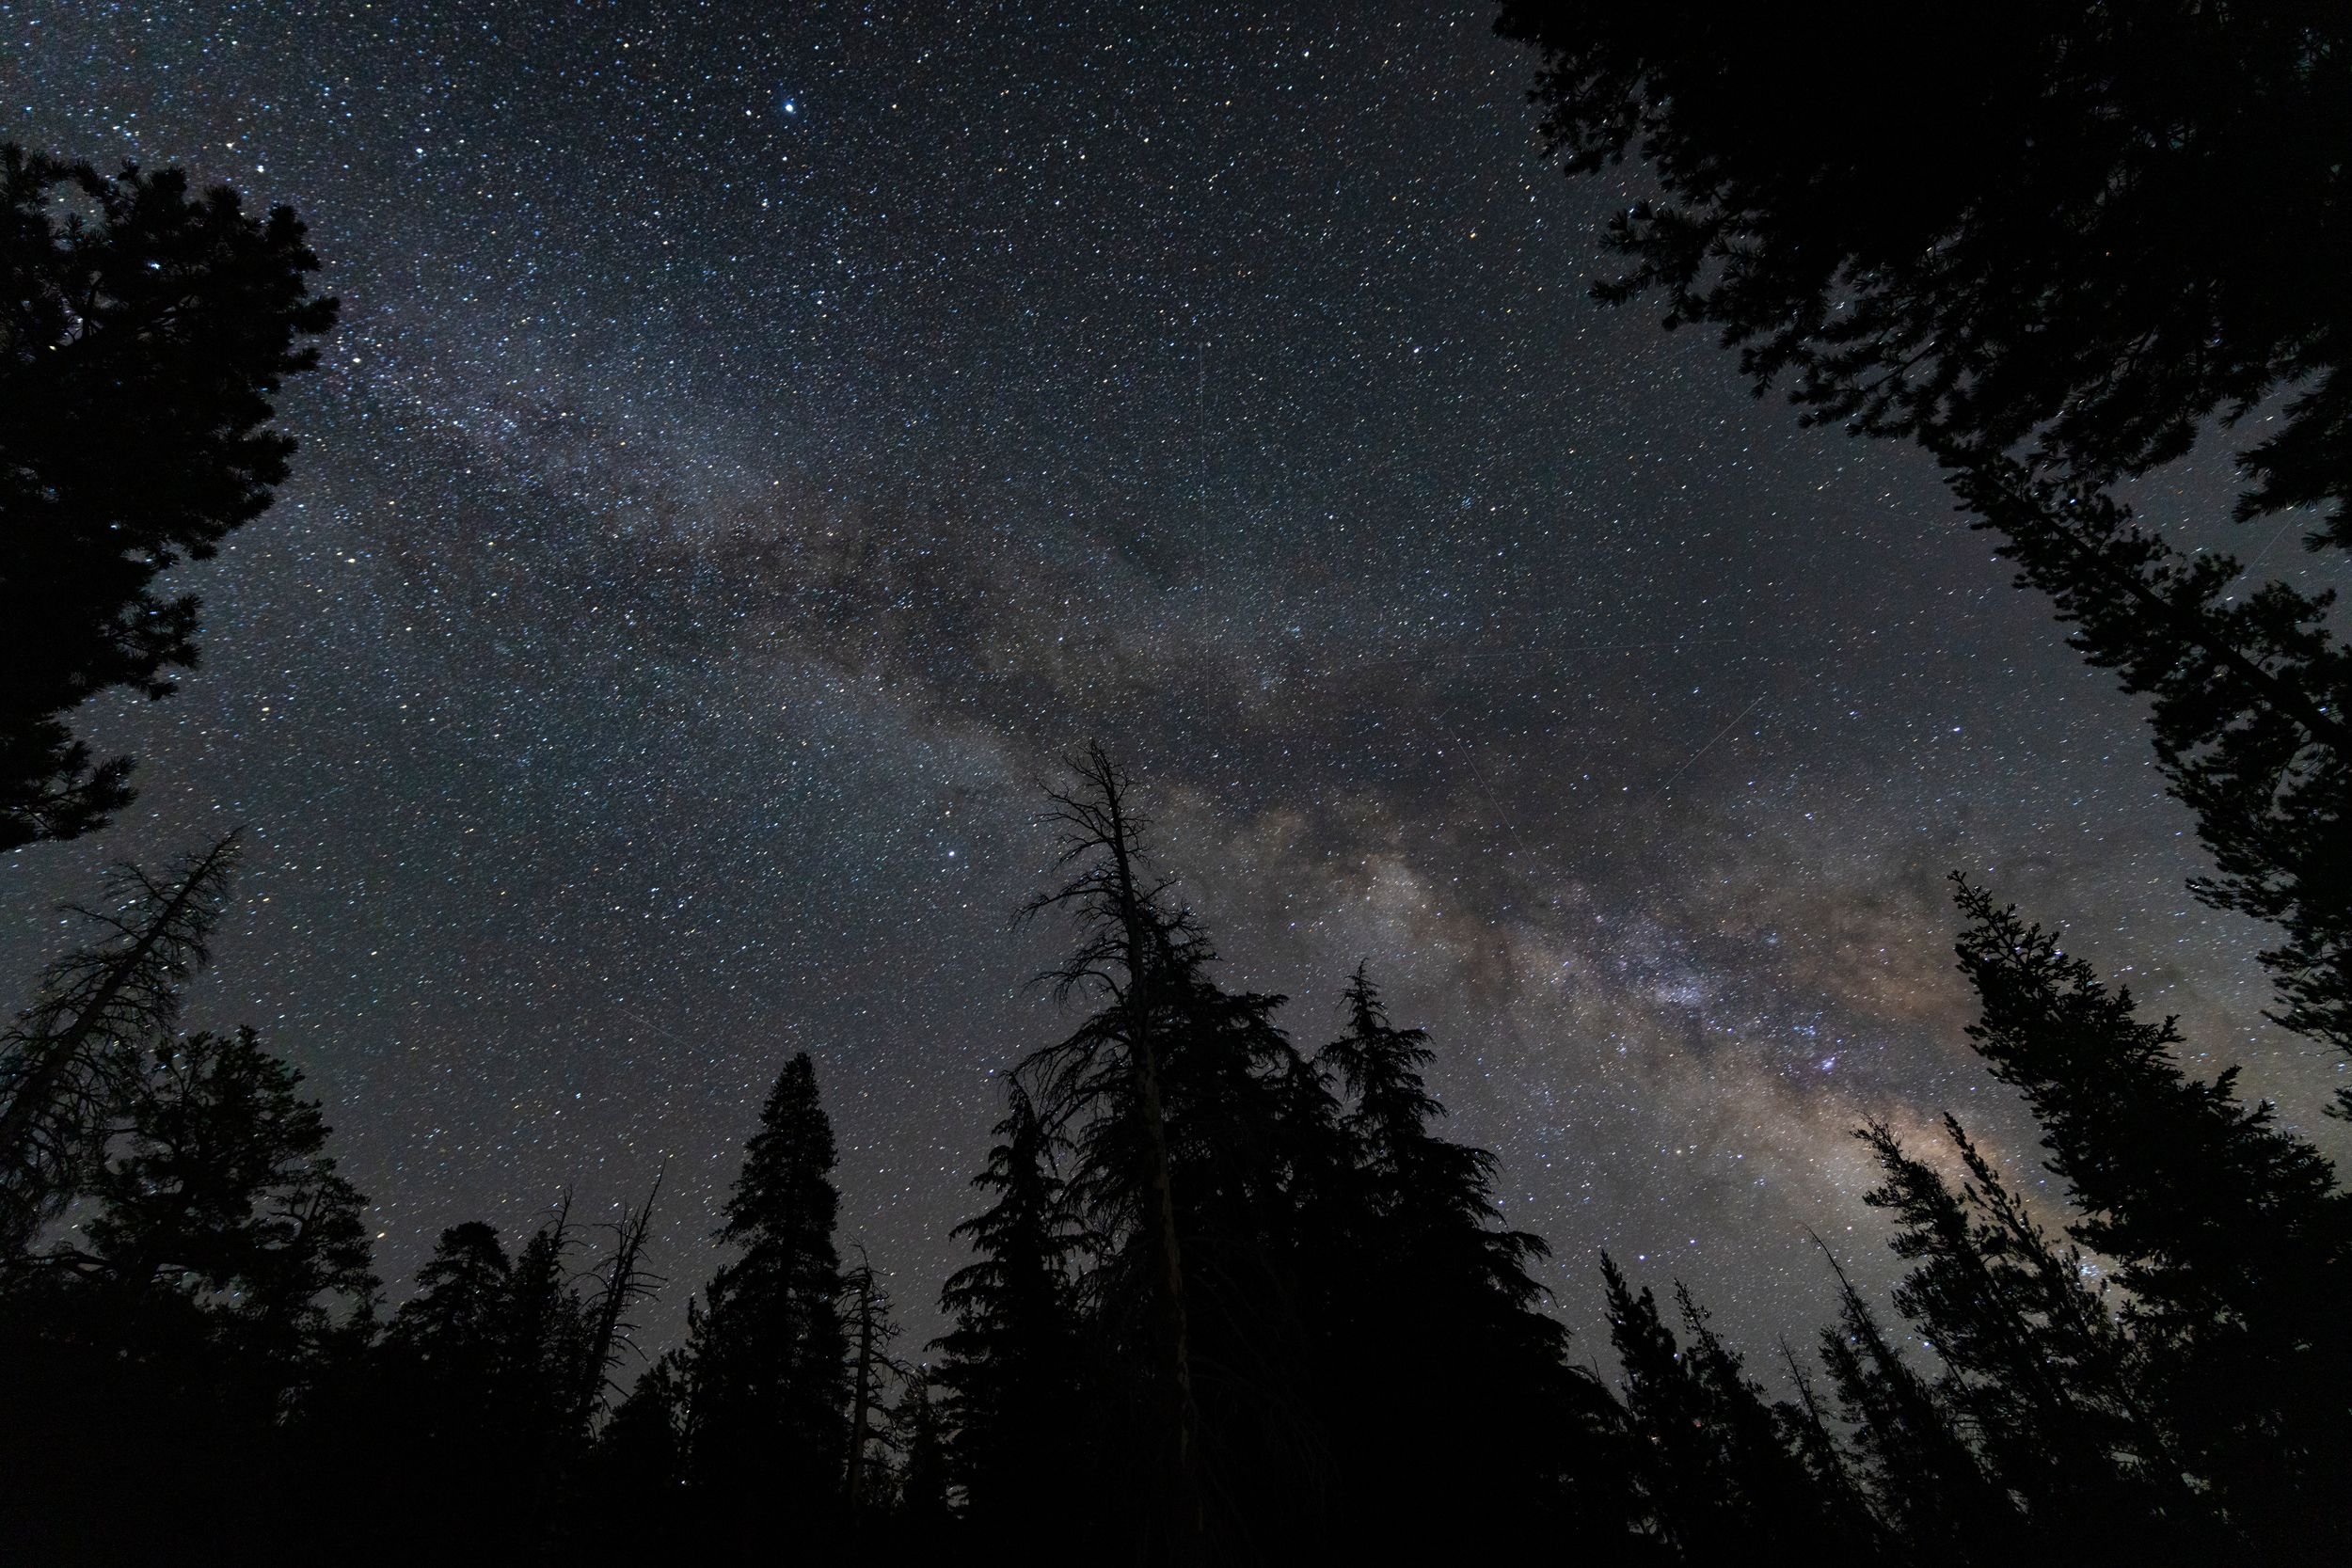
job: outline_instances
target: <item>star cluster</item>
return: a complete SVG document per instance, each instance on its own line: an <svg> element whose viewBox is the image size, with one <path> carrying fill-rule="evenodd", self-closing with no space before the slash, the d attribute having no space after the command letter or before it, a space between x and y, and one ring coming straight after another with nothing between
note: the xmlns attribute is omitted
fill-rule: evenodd
<svg viewBox="0 0 2352 1568"><path fill-rule="evenodd" d="M1800 426L1703 339L1586 299L1601 220L1641 177L1571 184L1540 164L1518 56L1475 8L524 4L339 4L18 7L0 82L7 137L82 158L181 165L304 214L345 320L281 414L305 445L278 506L184 579L206 598L206 661L167 703L93 705L92 742L142 756L140 806L99 841L24 851L0 867L0 958L24 976L72 931L52 911L119 854L157 861L241 822L253 838L240 901L190 1022L258 1024L328 1101L344 1167L377 1204L380 1268L398 1291L442 1226L486 1215L514 1235L568 1187L586 1214L661 1188L671 1314L716 1259L707 1238L762 1093L787 1053L812 1053L843 1144L844 1231L896 1275L908 1323L924 1334L1008 1065L1067 1023L1025 983L1058 935L1008 922L1049 863L1034 783L1086 736L1108 740L1150 784L1162 852L1242 985L1285 991L1299 1041L1326 1038L1342 978L1367 958L1401 1020L1432 1027L1454 1132L1498 1149L1511 1222L1549 1237L1561 1312L1595 1344L1594 1247L1652 1279L1678 1274L1752 1346L1827 1316L1815 1230L1868 1279L1887 1270L1852 1124L1875 1115L1919 1137L1948 1106L2023 1168L2032 1137L1965 1050L1942 877L1963 867L2077 939L2307 1125L2331 1066L2260 1023L2259 932L2188 901L2195 846L2147 762L2139 713L2078 661L1913 455ZM2227 494L2220 467L2169 476L2184 513Z"/></svg>

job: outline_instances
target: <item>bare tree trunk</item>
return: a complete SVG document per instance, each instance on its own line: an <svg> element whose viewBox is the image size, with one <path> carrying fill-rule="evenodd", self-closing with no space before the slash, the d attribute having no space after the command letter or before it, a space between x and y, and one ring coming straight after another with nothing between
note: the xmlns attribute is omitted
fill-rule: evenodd
<svg viewBox="0 0 2352 1568"><path fill-rule="evenodd" d="M628 1330L624 1316L633 1302L651 1294L660 1281L649 1275L643 1263L654 1207L663 1177L658 1175L644 1205L633 1212L626 1210L614 1227L615 1252L598 1291L591 1341L580 1368L580 1384L574 1395L573 1421L578 1431L587 1433L619 1359L624 1334Z"/></svg>
<svg viewBox="0 0 2352 1568"><path fill-rule="evenodd" d="M875 1312L873 1308L874 1281L870 1265L861 1270L858 1276L859 1345L856 1368L847 1469L846 1493L850 1508L854 1512L862 1506L866 1465L866 1426L870 1402Z"/></svg>
<svg viewBox="0 0 2352 1568"><path fill-rule="evenodd" d="M1206 1522L1199 1472L1197 1403L1194 1397L1181 1242L1174 1214L1171 1169L1154 1043L1152 1035L1158 955L1155 938L1136 890L1128 824L1115 776L1103 757L1105 804L1112 827L1110 844L1126 952L1130 1025L1130 1067L1143 1116L1152 1162L1152 1183L1164 1275L1165 1299L1164 1330L1169 1371L1166 1400L1173 1465L1173 1559L1180 1563L1204 1560Z"/></svg>

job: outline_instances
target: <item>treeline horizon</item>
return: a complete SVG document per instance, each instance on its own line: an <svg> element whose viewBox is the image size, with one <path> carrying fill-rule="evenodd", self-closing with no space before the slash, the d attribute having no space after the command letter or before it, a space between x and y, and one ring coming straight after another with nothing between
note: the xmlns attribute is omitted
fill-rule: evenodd
<svg viewBox="0 0 2352 1568"><path fill-rule="evenodd" d="M55 961L8 1037L0 1191L0 1424L9 1480L0 1532L26 1560L308 1560L324 1541L365 1561L452 1549L515 1560L628 1560L652 1551L854 1550L902 1560L1015 1560L1044 1548L1147 1563L1384 1560L1563 1549L1577 1560L1668 1564L1811 1559L1978 1564L2033 1547L2155 1561L2331 1560L2352 1525L2339 1289L2351 1203L2327 1159L2218 1077L2187 1076L2176 1030L1957 873L1958 958L1980 1005L1970 1045L2035 1116L2067 1213L2053 1235L1956 1118L1943 1117L1957 1184L1880 1122L1862 1124L1903 1272L1887 1304L1870 1301L1823 1248L1838 1318L1775 1347L1786 1397L1773 1398L1680 1280L1639 1281L1604 1250L1595 1257L1614 1377L1545 1309L1546 1240L1502 1224L1492 1153L1443 1137L1424 1031L1394 1027L1366 967L1346 983L1343 1034L1304 1052L1278 1022L1285 998L1219 986L1211 937L1154 857L1132 781L1096 746L1050 799L1065 879L1027 906L1075 938L1048 980L1078 1022L1011 1066L992 1148L976 1153L976 1211L955 1231L973 1259L940 1284L943 1338L902 1344L883 1269L838 1250L834 1142L811 1059L793 1055L767 1095L717 1233L727 1259L690 1297L685 1341L653 1354L632 1322L666 1288L645 1262L659 1189L601 1227L557 1210L512 1247L482 1220L446 1228L405 1303L387 1312L358 1193L337 1171L319 1107L253 1030L181 1033L178 1001L230 894L234 835L159 879L128 870L97 912L102 937Z"/></svg>

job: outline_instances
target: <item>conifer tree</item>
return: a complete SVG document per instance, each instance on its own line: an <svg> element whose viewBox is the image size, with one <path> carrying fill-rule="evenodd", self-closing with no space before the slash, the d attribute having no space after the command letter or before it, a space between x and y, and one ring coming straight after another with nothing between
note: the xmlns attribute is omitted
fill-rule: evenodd
<svg viewBox="0 0 2352 1568"><path fill-rule="evenodd" d="M728 1509L779 1498L819 1509L839 1494L848 1398L847 1343L839 1312L842 1271L833 1241L839 1198L829 1176L837 1162L833 1132L819 1101L813 1065L804 1052L786 1063L767 1099L718 1236L741 1251L712 1278L690 1336L691 1425L689 1474L715 1508Z"/></svg>
<svg viewBox="0 0 2352 1568"><path fill-rule="evenodd" d="M38 999L0 1038L0 1263L21 1253L72 1196L122 1115L145 1086L151 1047L168 1037L179 1015L179 986L209 960L209 942L239 858L239 833L232 832L160 880L127 863L119 865L102 908L74 910L107 934L47 966Z"/></svg>
<svg viewBox="0 0 2352 1568"><path fill-rule="evenodd" d="M932 1380L927 1369L916 1369L906 1377L891 1418L896 1444L905 1457L899 1486L899 1507L917 1541L935 1540L950 1520L949 1496L952 1475L939 1402L931 1386Z"/></svg>
<svg viewBox="0 0 2352 1568"><path fill-rule="evenodd" d="M1968 1035L1997 1078L2021 1091L2043 1131L2049 1167L2077 1212L2069 1233L2083 1245L2114 1260L2130 1302L2124 1316L2147 1376L2160 1386L2176 1456L2241 1529L2257 1531L2266 1550L2321 1549L2352 1540L2352 1516L2337 1482L2352 1462L2352 1426L2339 1391L2352 1384L2352 1353L2336 1328L2352 1262L2352 1207L2326 1158L2278 1126L2271 1105L2239 1101L2234 1067L2203 1083L2181 1070L2175 1020L2141 1021L2129 990L2106 988L2088 963L2064 954L2055 932L2043 932L1956 876L1957 899L1971 922L1957 950L1983 1007Z"/></svg>
<svg viewBox="0 0 2352 1568"><path fill-rule="evenodd" d="M1172 881L1152 877L1144 842L1151 824L1134 808L1132 781L1098 742L1067 762L1077 782L1068 790L1047 792L1057 838L1057 865L1074 871L1069 882L1030 900L1025 919L1053 911L1067 913L1078 929L1079 944L1069 959L1049 974L1058 1001L1082 991L1104 993L1110 1004L1061 1046L1031 1059L1053 1117L1060 1122L1115 1098L1131 1111L1130 1127L1139 1139L1141 1188L1104 1196L1140 1198L1140 1208L1120 1216L1144 1238L1153 1283L1148 1293L1159 1343L1152 1380L1167 1454L1157 1485L1167 1497L1162 1545L1181 1563L1199 1560L1206 1551L1207 1522L1201 1487L1199 1422L1183 1243L1174 1199L1160 1036L1175 981L1195 934L1184 916L1161 908Z"/></svg>
<svg viewBox="0 0 2352 1568"><path fill-rule="evenodd" d="M367 1420L381 1441L376 1467L402 1489L437 1498L435 1526L509 1551L529 1534L526 1514L538 1491L545 1460L533 1402L542 1351L529 1299L539 1281L521 1275L492 1226L477 1220L446 1228L416 1278L417 1291L393 1314L366 1392L342 1418ZM417 1528L409 1521L392 1521L389 1531L404 1535Z"/></svg>
<svg viewBox="0 0 2352 1568"><path fill-rule="evenodd" d="M2079 1250L2058 1247L1954 1119L1944 1124L1970 1179L1956 1194L1934 1170L1906 1152L1884 1124L1873 1123L1856 1132L1875 1152L1886 1179L1864 1202L1895 1214L1902 1226L1889 1244L1911 1267L1893 1298L1944 1364L1936 1396L2006 1489L2024 1501L2037 1537L2090 1550L2173 1548L2195 1525L2201 1507L2181 1477L2146 1393L2140 1357L2109 1306L2086 1281L2087 1266Z"/></svg>
<svg viewBox="0 0 2352 1568"><path fill-rule="evenodd" d="M1316 1062L1334 1075L1356 1104L1340 1124L1352 1148L1355 1183L1369 1205L1383 1245L1415 1256L1416 1267L1460 1281L1504 1316L1521 1314L1542 1294L1527 1267L1549 1255L1545 1242L1531 1233L1503 1229L1491 1193L1497 1161L1489 1151L1442 1139L1431 1128L1445 1109L1428 1090L1421 1070L1436 1058L1423 1029L1395 1030L1364 967L1359 965L1343 994L1351 1029L1321 1051ZM1552 1320L1529 1313L1520 1326L1555 1357L1565 1346L1565 1331Z"/></svg>
<svg viewBox="0 0 2352 1568"><path fill-rule="evenodd" d="M683 1351L673 1350L660 1354L640 1375L597 1434L594 1470L607 1493L628 1499L637 1510L645 1511L675 1497L688 1480L687 1459L694 1445L692 1362Z"/></svg>
<svg viewBox="0 0 2352 1568"><path fill-rule="evenodd" d="M196 664L199 605L193 594L159 599L152 582L181 558L208 559L223 537L267 508L295 443L267 427L282 377L313 368L318 351L301 341L332 326L337 302L308 297L308 276L319 268L292 210L280 207L257 221L226 185L191 199L184 172L125 167L108 177L8 145L0 154L0 851L43 838L71 838L100 825L130 800L127 757L93 767L65 717L96 692L126 685L154 699L173 689L166 671Z"/></svg>
<svg viewBox="0 0 2352 1568"><path fill-rule="evenodd" d="M1610 1418L1594 1381L1565 1364L1565 1329L1538 1308L1544 1292L1529 1271L1549 1253L1539 1237L1504 1227L1491 1191L1497 1164L1489 1151L1439 1137L1433 1124L1446 1114L1422 1075L1434 1057L1424 1030L1394 1028L1363 965L1343 991L1347 1032L1320 1050L1314 1063L1352 1105L1338 1120L1342 1171L1313 1212L1332 1299L1321 1310L1339 1330L1329 1400L1338 1430L1349 1435L1343 1464L1354 1478L1351 1512L1369 1549L1407 1538L1435 1552L1448 1540L1502 1544L1562 1506L1561 1480L1570 1469L1595 1470ZM1443 1521L1396 1517L1386 1502L1414 1485L1434 1485L1459 1502ZM1470 1444L1446 1436L1475 1432L1485 1439Z"/></svg>
<svg viewBox="0 0 2352 1568"><path fill-rule="evenodd" d="M124 1127L83 1172L83 1217L70 1234L19 1259L0 1290L0 1447L11 1479L0 1509L0 1535L34 1560L159 1560L212 1541L267 1543L312 1519L314 1456L288 1441L287 1417L312 1404L325 1376L355 1339L371 1332L373 1288L361 1199L324 1150L328 1132L316 1103L300 1098L300 1074L263 1051L250 1029L231 1035L193 1034L154 1048L123 1112ZM287 1493L257 1491L257 1475L284 1478Z"/></svg>
<svg viewBox="0 0 2352 1568"><path fill-rule="evenodd" d="M369 1243L359 1219L364 1201L324 1151L329 1132L317 1102L298 1098L302 1074L262 1050L253 1029L229 1035L193 1034L158 1050L134 1106L128 1136L89 1182L99 1212L81 1228L88 1245L53 1250L40 1262L96 1283L107 1298L134 1307L161 1295L199 1307L248 1353L291 1366L322 1340L336 1305L373 1297Z"/></svg>
<svg viewBox="0 0 2352 1568"><path fill-rule="evenodd" d="M860 1246L860 1264L841 1277L845 1323L850 1346L850 1402L843 1493L851 1512L872 1507L877 1469L886 1472L886 1460L878 1465L874 1450L879 1446L886 1452L896 1445L884 1398L885 1380L898 1370L889 1348L901 1329L891 1317L890 1294Z"/></svg>
<svg viewBox="0 0 2352 1568"><path fill-rule="evenodd" d="M1675 1290L1687 1344L1666 1324L1647 1287L1636 1296L1613 1258L1601 1257L1612 1340L1624 1372L1630 1456L1650 1531L1692 1564L1747 1559L1772 1562L1831 1550L1867 1546L1867 1529L1836 1491L1808 1470L1791 1431L1803 1418L1797 1411L1775 1412L1745 1371L1742 1358L1711 1331L1705 1313L1679 1282Z"/></svg>
<svg viewBox="0 0 2352 1568"><path fill-rule="evenodd" d="M1994 1561L2021 1550L2028 1538L2024 1521L1919 1370L1910 1364L1845 1272L1832 1261L1839 1291L1839 1324L1821 1330L1820 1351L1882 1522L1914 1560L1930 1563Z"/></svg>
<svg viewBox="0 0 2352 1568"><path fill-rule="evenodd" d="M651 1236L651 1225L662 1180L658 1175L643 1205L623 1209L618 1220L608 1225L612 1246L593 1273L594 1287L583 1354L580 1358L571 1398L572 1424L584 1434L618 1389L615 1374L634 1349L633 1338L640 1326L630 1317L635 1307L655 1297L668 1281L646 1266L645 1258Z"/></svg>
<svg viewBox="0 0 2352 1568"><path fill-rule="evenodd" d="M2249 514L2331 503L2334 542L2352 545L2342 295L2352 25L2334 8L2156 0L2123 10L2084 0L1882 17L1838 8L1729 10L1690 0L1629 8L1566 0L1503 0L1496 28L1541 55L1534 87L1549 150L1577 176L1637 157L1654 184L1611 217L1603 241L1629 267L1593 291L1609 303L1662 293L1666 324L1715 326L1758 390L1780 378L1807 416L1881 436L1953 437L1995 452L2033 446L2051 468L2077 478L2142 473L2186 451L2204 427L2241 419L2282 388L2296 394L2247 457Z"/></svg>
<svg viewBox="0 0 2352 1568"><path fill-rule="evenodd" d="M411 1365L403 1369L404 1376L413 1382L419 1374L477 1393L500 1383L512 1311L513 1264L493 1226L476 1220L442 1230L432 1255L416 1275L416 1292L395 1312L385 1336L386 1349Z"/></svg>
<svg viewBox="0 0 2352 1568"><path fill-rule="evenodd" d="M1028 1094L1017 1083L1009 1085L1009 1105L983 1169L971 1184L996 1198L983 1212L959 1225L951 1235L969 1242L978 1257L948 1278L941 1301L957 1326L936 1343L946 1355L936 1380L946 1390L954 1432L948 1461L975 1515L989 1524L1036 1515L1073 1465L1073 1446L1082 1423L1078 1402L1083 1350L1071 1270L1079 1240L1054 1162L1054 1138Z"/></svg>
<svg viewBox="0 0 2352 1568"><path fill-rule="evenodd" d="M2282 578L2249 585L2228 554L2174 548L2109 494L2283 398L2234 459L2248 480L2237 520L2324 505L2310 548L2352 548L2352 376L2344 370L2345 168L2352 152L2352 36L2341 8L2158 0L2124 8L2079 0L1891 17L1689 3L1612 8L1568 0L1505 0L1496 29L1541 53L1534 89L1550 150L1580 176L1637 155L1655 189L1613 216L1604 243L1631 265L1592 291L1611 304L1662 292L1666 325L1714 325L1759 394L1780 382L1809 419L1917 441L1934 456L1958 499L2075 629L2071 643L2149 705L2158 765L2169 791L2191 810L2215 872L2189 882L2200 899L2280 925L2286 940L2262 956L2278 979L2283 1024L2352 1051L2352 653L2333 637L2335 590L2309 593Z"/></svg>
<svg viewBox="0 0 2352 1568"><path fill-rule="evenodd" d="M1068 1198L1084 1219L1090 1245L1083 1287L1095 1350L1165 1432L1171 1405L1168 1237L1186 1264L1177 1282L1186 1288L1185 1432L1218 1456L1216 1475L1140 1460L1167 1498L1152 1549L1178 1561L1230 1548L1231 1531L1297 1529L1315 1507L1299 1481L1328 1469L1322 1429L1306 1404L1311 1314L1300 1276L1306 1243L1298 1174L1320 1164L1317 1148L1330 1136L1330 1102L1272 1020L1282 997L1223 991L1203 973L1216 955L1186 916L1154 915L1148 1020L1138 1020L1133 990L1114 997L1067 1039L1032 1054L1015 1072L1057 1129L1066 1129L1073 1151ZM1156 1094L1146 1097L1133 1050L1137 1037L1152 1041ZM1188 1486L1197 1482L1221 1498L1215 1518Z"/></svg>

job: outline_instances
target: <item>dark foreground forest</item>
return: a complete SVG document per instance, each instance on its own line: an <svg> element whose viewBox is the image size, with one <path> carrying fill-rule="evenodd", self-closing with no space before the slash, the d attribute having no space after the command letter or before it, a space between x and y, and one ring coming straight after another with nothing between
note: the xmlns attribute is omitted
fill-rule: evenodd
<svg viewBox="0 0 2352 1568"><path fill-rule="evenodd" d="M255 1030L184 1030L179 1003L234 891L236 833L168 869L122 867L0 1041L0 1560L22 1563L771 1560L1206 1563L1447 1561L2332 1563L2352 1560L2352 1201L2325 1157L2223 1071L2191 1076L2193 1044L1985 887L1953 878L1955 956L1978 1006L1967 1042L2041 1128L2039 1169L2003 1169L1948 1116L1933 1148L1862 1125L1902 1275L1889 1303L1867 1298L1824 1247L1837 1317L1743 1359L1689 1291L1504 1226L1492 1154L1450 1139L1426 1072L1449 1044L1393 1025L1369 968L1346 976L1343 1033L1304 1039L1278 996L1232 990L1118 759L1098 746L1072 758L1043 806L1060 868L1025 914L1069 938L1052 975L1071 1028L1009 1068L993 1145L974 1151L969 1264L939 1284L947 1334L909 1343L875 1259L842 1253L824 1088L805 1053L781 1064L725 1204L725 1266L699 1282L650 1272L658 1188L611 1225L454 1226L407 1290L384 1282L318 1102ZM2301 516L2312 554L2352 549L2346 150L2352 149L2352 46L2337 10L2299 6L1991 7L1911 28L1867 9L1513 4L1498 28L1530 46L1549 150L1580 178L1633 159L1652 184L1605 232L1625 269L1593 292L1717 329L1752 382L1858 436L1915 443L2090 661L2144 698L2158 772L2204 851L2196 896L2269 926L2274 1022L2326 1049L2352 1049L2352 674L2333 601L2137 524L2126 487L2245 420L2237 520ZM132 800L132 759L94 760L67 720L103 690L162 697L197 659L200 606L157 582L265 509L293 452L268 401L335 323L299 223L167 172L105 174L8 149L0 164L9 293L0 404L0 849L99 832ZM1552 1299L1598 1289L1610 1343L1571 1343ZM683 1343L645 1345L634 1326L665 1292L692 1297Z"/></svg>
<svg viewBox="0 0 2352 1568"><path fill-rule="evenodd" d="M1838 1321L1778 1351L1776 1401L1686 1291L1597 1258L1615 1374L1544 1308L1590 1267L1500 1223L1488 1152L1449 1140L1423 1076L1433 1043L1391 1023L1367 972L1347 982L1345 1033L1308 1051L1281 1027L1282 997L1225 990L1209 935L1153 857L1131 782L1097 749L1052 801L1067 879L1030 906L1075 937L1056 984L1077 1022L1011 1071L994 1144L977 1159L970 1264L944 1283L953 1330L929 1347L900 1343L875 1268L836 1249L834 1141L809 1056L786 1062L747 1140L721 1234L734 1258L696 1291L685 1344L633 1364L629 1321L660 1288L643 1261L657 1195L593 1236L562 1215L511 1241L481 1222L449 1228L400 1308L382 1317L358 1193L337 1173L318 1108L254 1035L172 1034L175 986L198 964L235 859L231 840L164 880L131 879L89 946L58 962L10 1041L15 1181L4 1294L8 1540L18 1560L633 1560L848 1554L895 1560L1317 1561L1493 1560L2001 1562L2031 1549L2114 1561L2339 1560L2346 1544L2345 1198L2328 1162L2232 1090L2182 1073L2175 1033L1981 890L1956 880L1960 965L1980 1000L1976 1053L2032 1107L2068 1205L2058 1235L1948 1117L1946 1149L1916 1149L1865 1125L1905 1273L1888 1315L1844 1281Z"/></svg>

